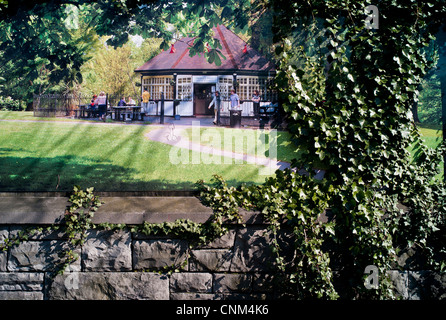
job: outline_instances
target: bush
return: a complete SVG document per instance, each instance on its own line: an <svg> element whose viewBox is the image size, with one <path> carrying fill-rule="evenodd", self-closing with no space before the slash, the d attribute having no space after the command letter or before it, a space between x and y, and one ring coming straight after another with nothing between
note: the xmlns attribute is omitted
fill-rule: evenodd
<svg viewBox="0 0 446 320"><path fill-rule="evenodd" d="M23 111L26 107L25 103L21 101L12 99L11 97L4 97L0 96L0 110L19 111Z"/></svg>

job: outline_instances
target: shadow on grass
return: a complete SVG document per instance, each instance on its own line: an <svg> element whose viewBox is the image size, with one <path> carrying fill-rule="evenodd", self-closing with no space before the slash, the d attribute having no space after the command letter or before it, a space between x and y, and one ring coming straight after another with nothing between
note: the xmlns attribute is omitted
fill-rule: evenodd
<svg viewBox="0 0 446 320"><path fill-rule="evenodd" d="M74 185L78 185L84 188L90 187L94 187L96 191L103 192L136 191L196 191L195 181L185 182L158 179L147 181L138 180L133 178L137 173L136 170L123 167L111 164L97 163L89 164L80 164L79 158L74 156L58 156L53 158L35 157L0 157L0 192L68 192L72 191ZM242 183L234 180L227 180L228 184L236 186ZM0 153L7 150L0 148Z"/></svg>

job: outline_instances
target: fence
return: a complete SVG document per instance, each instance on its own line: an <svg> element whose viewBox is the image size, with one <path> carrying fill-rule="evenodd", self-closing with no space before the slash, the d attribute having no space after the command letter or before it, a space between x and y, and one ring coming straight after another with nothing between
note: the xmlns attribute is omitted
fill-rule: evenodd
<svg viewBox="0 0 446 320"><path fill-rule="evenodd" d="M48 117L65 116L69 116L77 103L76 100L77 100L75 95L46 94L44 95L34 95L33 100L33 111L35 117Z"/></svg>
<svg viewBox="0 0 446 320"><path fill-rule="evenodd" d="M84 94L46 94L42 95L34 95L33 100L33 111L35 117L59 117L74 116L80 105L87 105L91 103L92 96ZM114 94L107 94L107 105L111 106L116 105L122 97L122 95ZM137 105L141 101L139 96L137 97L131 97L136 101Z"/></svg>

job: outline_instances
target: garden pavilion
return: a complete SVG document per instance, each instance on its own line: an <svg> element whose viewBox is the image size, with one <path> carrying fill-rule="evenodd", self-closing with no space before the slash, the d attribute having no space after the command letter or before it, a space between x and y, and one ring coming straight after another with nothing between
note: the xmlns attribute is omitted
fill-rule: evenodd
<svg viewBox="0 0 446 320"><path fill-rule="evenodd" d="M274 64L252 48L238 36L223 25L219 25L213 28L214 37L219 40L222 47L221 52L225 57L220 66L208 63L203 54L190 57L188 48L194 43L195 37L184 37L172 44L171 49L162 52L134 71L141 74L141 92L147 90L150 94L151 100L155 101L149 109L149 115L159 115L161 94L164 93L164 115L169 116L179 115L184 116L193 116L212 115L214 111L207 108L212 99L214 91L218 90L222 98L221 109L221 116L229 115L229 100L230 90L234 87L241 100L242 117L254 116L251 99L255 89L259 90L261 97L261 105L267 105L275 101L275 94L268 89L268 84L275 75Z"/></svg>

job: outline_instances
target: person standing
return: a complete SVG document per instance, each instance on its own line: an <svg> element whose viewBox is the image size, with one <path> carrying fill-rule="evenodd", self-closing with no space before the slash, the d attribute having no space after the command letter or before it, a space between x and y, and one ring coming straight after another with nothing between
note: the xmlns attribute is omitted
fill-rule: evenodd
<svg viewBox="0 0 446 320"><path fill-rule="evenodd" d="M230 101L231 103L231 109L239 109L240 107L240 100L238 95L236 94L235 89L231 89Z"/></svg>
<svg viewBox="0 0 446 320"><path fill-rule="evenodd" d="M214 106L214 113L215 115L213 123L216 124L217 124L218 116L217 118L220 109L221 99L219 92L220 91L216 91L213 99L210 104L208 108L209 109L212 107L210 106Z"/></svg>
<svg viewBox="0 0 446 320"><path fill-rule="evenodd" d="M106 106L107 100L107 98L104 92L102 90L97 99L98 109L99 113L99 117L100 119L105 121L105 117L107 105Z"/></svg>
<svg viewBox="0 0 446 320"><path fill-rule="evenodd" d="M148 114L148 108L150 96L150 93L145 89L143 93L142 94L142 107L144 111L144 113Z"/></svg>
<svg viewBox="0 0 446 320"><path fill-rule="evenodd" d="M253 104L253 108L255 120L257 120L257 118L259 118L260 100L261 100L260 95L258 90L254 90L254 93L252 97Z"/></svg>

